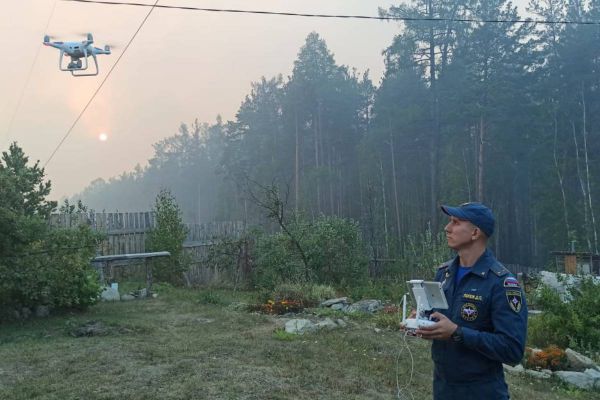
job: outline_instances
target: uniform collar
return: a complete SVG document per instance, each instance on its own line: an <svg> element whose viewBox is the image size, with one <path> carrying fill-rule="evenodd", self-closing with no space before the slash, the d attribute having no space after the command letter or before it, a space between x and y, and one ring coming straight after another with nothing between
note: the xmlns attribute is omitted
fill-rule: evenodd
<svg viewBox="0 0 600 400"><path fill-rule="evenodd" d="M482 278L486 277L488 272L496 267L497 262L494 255L490 249L486 248L486 249L476 262L471 268L468 273L476 275ZM460 259L458 254L453 261L451 267L454 276L460 263Z"/></svg>

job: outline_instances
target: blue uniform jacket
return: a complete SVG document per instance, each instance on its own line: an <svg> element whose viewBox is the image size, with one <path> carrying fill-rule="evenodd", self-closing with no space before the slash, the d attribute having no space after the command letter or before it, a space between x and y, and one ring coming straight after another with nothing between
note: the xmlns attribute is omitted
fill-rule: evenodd
<svg viewBox="0 0 600 400"><path fill-rule="evenodd" d="M435 379L444 381L448 383L487 382L504 379L502 363L514 365L520 362L523 356L527 329L527 309L525 297L515 277L500 263L496 259L488 248L459 283L455 286L455 275L459 262L458 256L453 260L444 264L438 269L435 279L443 284L443 288L449 306L448 310L437 310L462 327L464 338L461 344L450 340L434 340L432 344L432 357L435 364Z"/></svg>

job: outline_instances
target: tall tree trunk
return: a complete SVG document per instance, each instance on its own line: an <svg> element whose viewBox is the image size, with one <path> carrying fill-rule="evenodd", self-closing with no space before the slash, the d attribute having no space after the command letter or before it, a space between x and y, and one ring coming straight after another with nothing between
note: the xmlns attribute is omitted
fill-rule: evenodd
<svg viewBox="0 0 600 400"><path fill-rule="evenodd" d="M299 195L300 191L299 174L299 140L298 119L297 110L295 110L295 175L295 210L297 215L299 208Z"/></svg>
<svg viewBox="0 0 600 400"><path fill-rule="evenodd" d="M316 192L317 198L317 214L320 214L321 210L320 177L319 178L320 173L319 169L320 165L319 158L319 135L318 124L319 104L317 104L317 113L313 116L314 132L314 141L315 163Z"/></svg>
<svg viewBox="0 0 600 400"><path fill-rule="evenodd" d="M484 171L484 152L485 130L485 126L484 117L480 115L479 128L479 134L478 157L477 165L478 167L478 171L477 178L478 176L477 187L477 201L483 202L484 185L483 181Z"/></svg>
<svg viewBox="0 0 600 400"><path fill-rule="evenodd" d="M587 197L588 204L590 212L591 222L591 226L593 237L593 250L594 254L598 254L598 238L595 220L595 216L594 211L590 184L591 176L590 178L589 163L587 141L587 135L588 137L586 120L587 118L586 113L587 113L585 96L583 83L582 81L581 90L581 95L583 111L582 119L583 121L583 134L584 154L586 173Z"/></svg>
<svg viewBox="0 0 600 400"><path fill-rule="evenodd" d="M590 230L588 206L586 188L583 179L580 164L579 150L576 131L575 125L574 121L571 121L572 126L573 138L575 146L576 162L576 166L578 178L580 184L580 188L582 192L584 209L585 236L589 251L592 252L592 246L590 238Z"/></svg>
<svg viewBox="0 0 600 400"><path fill-rule="evenodd" d="M390 255L389 254L389 239L387 219L386 195L385 186L385 179L384 175L382 161L380 157L380 174L382 193L383 210L384 222L384 236L386 252L386 256Z"/></svg>
<svg viewBox="0 0 600 400"><path fill-rule="evenodd" d="M437 90L436 63L435 46L436 42L434 30L434 24L430 24L429 37L429 64L430 82L431 98L432 102L431 107L431 111L433 124L430 145L430 209L432 225L432 231L437 233L438 225L438 212L437 208L438 186L438 166L439 144L440 125L439 102ZM433 1L429 0L428 5L428 14L429 18L434 18Z"/></svg>
<svg viewBox="0 0 600 400"><path fill-rule="evenodd" d="M553 155L554 163L561 192L562 203L563 207L563 214L566 231L566 242L568 242L570 234L570 230L568 212L566 195L564 185L564 181L563 177L558 160L557 151L558 125L557 118L557 113L555 109L553 113L554 133L554 138Z"/></svg>
<svg viewBox="0 0 600 400"><path fill-rule="evenodd" d="M401 242L401 233L402 235L400 220L400 209L398 195L397 181L395 161L395 155L393 135L391 125L391 121L392 120L388 119L389 130L390 140L390 153L392 165L392 174L394 195L396 218L396 226L397 232L398 246Z"/></svg>

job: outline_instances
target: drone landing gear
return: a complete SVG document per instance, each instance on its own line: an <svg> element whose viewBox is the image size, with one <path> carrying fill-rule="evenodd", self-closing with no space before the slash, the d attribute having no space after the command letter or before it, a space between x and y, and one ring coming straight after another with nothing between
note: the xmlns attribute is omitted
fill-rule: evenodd
<svg viewBox="0 0 600 400"><path fill-rule="evenodd" d="M99 71L96 55L94 54L88 54L84 48L84 54L83 61L79 58L71 57L71 61L68 63L67 68L63 67L63 61L64 51L61 51L60 56L59 63L59 67L61 71L71 72L72 75L76 77L89 76L94 76L98 75ZM77 71L84 71L88 69L89 65L87 57L92 56L95 66L95 71L90 73L81 73Z"/></svg>

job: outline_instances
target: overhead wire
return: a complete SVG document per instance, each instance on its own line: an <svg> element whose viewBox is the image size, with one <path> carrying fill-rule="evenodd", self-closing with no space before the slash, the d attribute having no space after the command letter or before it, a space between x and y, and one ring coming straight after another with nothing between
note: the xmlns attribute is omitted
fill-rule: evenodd
<svg viewBox="0 0 600 400"><path fill-rule="evenodd" d="M7 128L4 139L0 148L4 148L8 141L10 137L10 135L14 121L20 109L24 95L29 85L31 77L39 55L40 51L43 46L41 42L37 48L37 50L31 65L29 69L25 83L20 93L17 103L16 107L12 115ZM46 33L54 14L58 0L54 0L51 12L46 22L44 29L44 33Z"/></svg>
<svg viewBox="0 0 600 400"><path fill-rule="evenodd" d="M150 15L157 5L160 0L156 0L153 5L147 5L153 7L148 12L126 45L121 53L104 78L87 103L56 147L55 148L50 156L43 165L43 168L45 168L71 133L83 115L90 105L122 58L141 29L148 19Z"/></svg>
<svg viewBox="0 0 600 400"><path fill-rule="evenodd" d="M382 16L362 15L325 14L319 13L304 13L252 10L200 7L168 5L164 4L158 5L126 1L73 0L61 0L67 2L71 2L93 4L131 6L160 8L165 9L174 9L190 11L196 11L226 13L252 14L297 17L324 18L373 20L384 21L402 21L407 22L414 21L447 22L488 23L521 24L565 25L600 25L600 21L551 20L529 19L488 19L466 18L432 17L418 16L419 17L403 16L395 16L381 15Z"/></svg>

